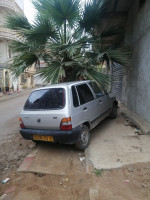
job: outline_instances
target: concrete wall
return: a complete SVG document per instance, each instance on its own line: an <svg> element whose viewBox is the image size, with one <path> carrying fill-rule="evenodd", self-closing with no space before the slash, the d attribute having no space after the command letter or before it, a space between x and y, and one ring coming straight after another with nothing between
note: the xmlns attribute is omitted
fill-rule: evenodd
<svg viewBox="0 0 150 200"><path fill-rule="evenodd" d="M1 40L0 43L0 63L6 63L8 60L8 42L5 40Z"/></svg>
<svg viewBox="0 0 150 200"><path fill-rule="evenodd" d="M122 98L123 102L126 106L137 114L140 118L145 120L150 123L150 2L149 0L145 0L145 1L144 5L140 8L139 7L139 0L135 0L131 9L129 13L128 24L127 22L126 40L125 42L132 47L133 51L133 60L132 69L125 69L124 84Z"/></svg>

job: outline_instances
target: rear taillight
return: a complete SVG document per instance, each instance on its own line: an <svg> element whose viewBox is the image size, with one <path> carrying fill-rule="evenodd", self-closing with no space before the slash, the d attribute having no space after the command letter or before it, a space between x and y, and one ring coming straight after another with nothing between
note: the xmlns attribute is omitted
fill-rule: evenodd
<svg viewBox="0 0 150 200"><path fill-rule="evenodd" d="M23 122L20 116L19 118L20 128L24 129L25 127Z"/></svg>
<svg viewBox="0 0 150 200"><path fill-rule="evenodd" d="M71 117L67 118L63 118L61 121L60 128L62 130L72 130L72 128Z"/></svg>

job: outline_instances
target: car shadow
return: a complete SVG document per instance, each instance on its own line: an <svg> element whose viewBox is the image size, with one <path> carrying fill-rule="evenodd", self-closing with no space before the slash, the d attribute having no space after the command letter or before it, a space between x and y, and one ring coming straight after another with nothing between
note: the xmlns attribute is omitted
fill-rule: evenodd
<svg viewBox="0 0 150 200"><path fill-rule="evenodd" d="M81 152L79 150L75 148L75 145L70 145L66 144L56 143L42 142L40 142L36 144L36 146L41 148L49 150L53 150L62 151L62 150L67 152L70 151L77 152Z"/></svg>

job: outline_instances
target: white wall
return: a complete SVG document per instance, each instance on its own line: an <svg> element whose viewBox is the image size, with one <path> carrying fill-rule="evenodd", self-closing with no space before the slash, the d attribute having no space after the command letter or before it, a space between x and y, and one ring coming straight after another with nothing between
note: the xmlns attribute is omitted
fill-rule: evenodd
<svg viewBox="0 0 150 200"><path fill-rule="evenodd" d="M7 42L3 41L0 41L0 63L6 63L8 59L8 49Z"/></svg>

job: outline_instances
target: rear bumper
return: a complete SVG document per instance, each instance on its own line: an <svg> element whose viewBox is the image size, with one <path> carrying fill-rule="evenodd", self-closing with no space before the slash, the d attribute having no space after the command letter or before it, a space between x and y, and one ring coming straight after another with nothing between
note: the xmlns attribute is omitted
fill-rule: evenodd
<svg viewBox="0 0 150 200"><path fill-rule="evenodd" d="M53 136L55 142L57 142L65 144L75 144L77 141L78 140L81 129L81 126L79 126L69 131L52 130L46 130L30 129L22 129L21 128L20 133L24 139L31 140L33 140L33 135L51 136Z"/></svg>

